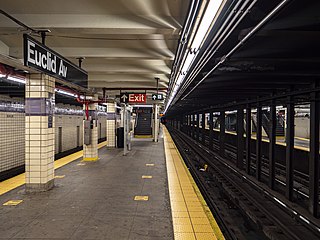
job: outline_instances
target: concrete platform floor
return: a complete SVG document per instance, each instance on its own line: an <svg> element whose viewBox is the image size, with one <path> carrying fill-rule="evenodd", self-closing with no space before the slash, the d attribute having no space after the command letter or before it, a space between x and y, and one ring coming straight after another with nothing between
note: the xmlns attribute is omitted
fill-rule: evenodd
<svg viewBox="0 0 320 240"><path fill-rule="evenodd" d="M125 158L120 149L99 149L100 160L96 162L88 162L79 165L81 159L73 162L56 171L55 188L48 192L31 195L25 194L23 186L0 196L0 239L110 239L115 240L130 239L163 239L173 239L173 234L166 167L162 138L158 143L153 143L151 139L141 139L133 142L133 149ZM8 200L24 200L18 206L2 206ZM135 201L134 196L149 196L149 201ZM152 176L152 178L142 178L142 176ZM155 164L149 167L145 164Z"/></svg>

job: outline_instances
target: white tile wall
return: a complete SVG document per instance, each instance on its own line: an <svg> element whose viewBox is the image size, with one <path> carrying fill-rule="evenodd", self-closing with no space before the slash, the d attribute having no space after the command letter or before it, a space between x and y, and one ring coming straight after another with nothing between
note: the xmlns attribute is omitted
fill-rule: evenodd
<svg viewBox="0 0 320 240"><path fill-rule="evenodd" d="M55 153L59 153L59 147L58 143L59 139L58 133L59 135L59 127L62 127L62 152L68 150L78 147L77 144L77 126L80 126L80 146L82 146L83 138L83 118L82 116L62 115L56 115L55 118Z"/></svg>
<svg viewBox="0 0 320 240"><path fill-rule="evenodd" d="M0 168L0 172L8 170L12 168L20 166L24 164L25 152L25 113L4 112L0 112Z"/></svg>
<svg viewBox="0 0 320 240"><path fill-rule="evenodd" d="M17 112L0 112L0 172L24 165L25 163L25 114ZM58 153L58 127L62 127L62 137L63 141L62 146L62 152L77 147L77 126L80 126L80 147L83 143L83 116L61 115L57 115L54 117L55 125L55 153ZM101 136L102 138L106 137L106 116L99 116L99 121L102 127ZM30 137L39 137L39 135L30 135ZM33 154L31 148L28 154ZM29 130L35 133L33 129Z"/></svg>

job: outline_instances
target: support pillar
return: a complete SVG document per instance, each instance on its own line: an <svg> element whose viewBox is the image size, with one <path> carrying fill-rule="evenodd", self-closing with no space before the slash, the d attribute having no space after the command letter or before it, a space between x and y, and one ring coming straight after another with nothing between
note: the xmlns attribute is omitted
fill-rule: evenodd
<svg viewBox="0 0 320 240"><path fill-rule="evenodd" d="M220 123L220 128L219 141L220 155L223 156L225 155L225 111L220 111L220 117L219 115Z"/></svg>
<svg viewBox="0 0 320 240"><path fill-rule="evenodd" d="M205 145L205 113L202 113L202 135L201 133L202 137L202 144Z"/></svg>
<svg viewBox="0 0 320 240"><path fill-rule="evenodd" d="M128 148L127 144L128 145L127 141L128 139L127 140L128 130L128 123L127 125L128 120L127 107L125 103L123 106L123 119L124 135L124 148L123 155L126 156L128 152Z"/></svg>
<svg viewBox="0 0 320 240"><path fill-rule="evenodd" d="M200 114L199 113L195 115L197 115L197 120L196 125L197 123L196 134L196 141L199 142L200 142Z"/></svg>
<svg viewBox="0 0 320 240"><path fill-rule="evenodd" d="M192 114L193 117L192 136L193 139L197 139L197 128L196 127L197 123L196 116L198 115Z"/></svg>
<svg viewBox="0 0 320 240"><path fill-rule="evenodd" d="M192 137L192 116L190 115L188 115L188 116L189 121L188 119L189 126L189 136Z"/></svg>
<svg viewBox="0 0 320 240"><path fill-rule="evenodd" d="M249 106L247 106L246 111L246 171L249 175L250 174L251 164L251 107Z"/></svg>
<svg viewBox="0 0 320 240"><path fill-rule="evenodd" d="M190 114L191 120L190 124L191 122L191 138L195 139L195 129L194 131L195 127L194 125L195 123L194 115L195 116L193 113L191 116Z"/></svg>
<svg viewBox="0 0 320 240"><path fill-rule="evenodd" d="M210 112L209 115L209 149L212 150L213 150L213 112Z"/></svg>
<svg viewBox="0 0 320 240"><path fill-rule="evenodd" d="M320 115L319 108L320 107L319 100L319 92L311 93L310 114L310 146L309 169L309 211L313 216L318 217L319 206L318 201L319 203L319 113Z"/></svg>
<svg viewBox="0 0 320 240"><path fill-rule="evenodd" d="M289 96L287 100L287 114L286 121L287 125L286 134L286 196L291 202L293 199L293 162L294 142L294 105L293 100L294 100L292 96Z"/></svg>
<svg viewBox="0 0 320 240"><path fill-rule="evenodd" d="M109 147L116 147L116 104L114 103L107 103L107 114L106 127L107 145Z"/></svg>
<svg viewBox="0 0 320 240"><path fill-rule="evenodd" d="M237 164L236 164L239 169L243 169L244 150L244 112L242 108L237 110Z"/></svg>
<svg viewBox="0 0 320 240"><path fill-rule="evenodd" d="M25 150L26 192L40 192L50 190L54 185L54 168L55 136L54 116L55 94L55 79L45 74L30 74L26 80L25 93Z"/></svg>
<svg viewBox="0 0 320 240"><path fill-rule="evenodd" d="M186 115L186 126L185 124L186 128L186 133L189 137L190 136L190 132L189 119L189 115Z"/></svg>
<svg viewBox="0 0 320 240"><path fill-rule="evenodd" d="M98 159L98 138L97 117L97 112L96 112L98 104L96 103L91 103L87 105L88 111L86 114L86 105L84 105L85 116L84 125L84 139L89 137L89 142L84 142L83 149L83 161L97 161ZM98 100L98 96L96 94L93 98L93 102L94 101ZM90 130L86 130L89 126Z"/></svg>
<svg viewBox="0 0 320 240"><path fill-rule="evenodd" d="M276 136L276 127L277 123L276 116L276 104L274 98L271 102L270 111L270 127L269 146L269 187L272 189L274 189L275 185L275 156Z"/></svg>
<svg viewBox="0 0 320 240"><path fill-rule="evenodd" d="M153 130L154 134L153 133L154 137L154 142L158 142L158 135L159 129L158 114L158 105L156 104L154 104L154 132ZM178 127L179 129L179 126Z"/></svg>
<svg viewBox="0 0 320 240"><path fill-rule="evenodd" d="M258 103L257 110L257 121L256 140L256 177L258 181L261 181L261 171L262 153L261 149L262 141L262 108L260 104L261 103Z"/></svg>

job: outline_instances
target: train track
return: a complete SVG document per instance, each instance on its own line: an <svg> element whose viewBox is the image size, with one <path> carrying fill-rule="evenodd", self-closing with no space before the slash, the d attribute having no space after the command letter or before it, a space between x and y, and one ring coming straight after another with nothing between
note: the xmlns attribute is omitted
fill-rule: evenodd
<svg viewBox="0 0 320 240"><path fill-rule="evenodd" d="M282 202L267 191L261 189L247 177L236 169L229 163L186 135L171 128L168 128L175 142L187 164L200 189L218 221L227 239L246 239L244 235L239 232L235 226L226 223L224 216L220 214L221 208L217 207L215 202L210 195L210 186L209 182L215 181L232 202L238 207L239 211L252 221L263 234L270 239L288 240L309 239L320 239L319 228L313 223L305 224L305 222L298 222L292 215L293 210L286 207L287 213L292 213L287 215L283 208L278 207L275 201ZM206 178L203 177L203 173L198 170L199 162L199 158L201 162L209 165ZM302 220L304 217L295 212ZM208 181L208 176L211 179Z"/></svg>
<svg viewBox="0 0 320 240"><path fill-rule="evenodd" d="M294 191L297 196L297 199L300 199L302 201L308 201L309 197L308 195L309 191L309 177L305 174L294 169L294 180L300 187L294 187L293 191ZM276 163L276 173L275 180L279 188L282 188L283 193L285 190L285 183L286 171L285 166L279 163ZM225 143L225 148L226 156L235 164L237 156L236 153L236 147L230 144ZM268 162L269 160L262 155L261 162L261 172L262 176L267 180L269 175ZM256 170L255 163L256 155L253 153L251 153L251 162L253 163L250 168L254 174ZM219 147L218 140L213 139L213 148L215 151L219 151ZM209 138L210 137L206 136L205 143L207 147L209 144Z"/></svg>

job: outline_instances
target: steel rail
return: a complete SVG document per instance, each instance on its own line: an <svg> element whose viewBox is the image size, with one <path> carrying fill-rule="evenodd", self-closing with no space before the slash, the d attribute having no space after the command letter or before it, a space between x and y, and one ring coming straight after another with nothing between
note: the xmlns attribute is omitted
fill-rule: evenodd
<svg viewBox="0 0 320 240"><path fill-rule="evenodd" d="M262 193L279 207L289 214L296 217L294 218L307 228L311 230L315 234L319 236L320 232L320 228L310 219L289 206L282 202L273 194L257 184L244 174L226 162L227 160L215 154L213 158L212 156L214 153L201 144L196 141L183 133L175 134L184 136L180 138L193 149L195 144L198 147L197 152L201 151L200 156L204 157L206 155L210 161L206 161L210 166L216 168L217 166L216 161L214 165L211 161L214 159L218 161L218 163L222 165L231 171L251 186L258 191ZM275 217L274 221L278 222L279 220ZM296 239L293 235L291 239ZM284 225L284 229L286 232L286 228ZM267 211L266 214L270 214ZM282 224L280 222L280 227ZM290 231L287 233L290 234ZM224 171L220 171L220 173Z"/></svg>

